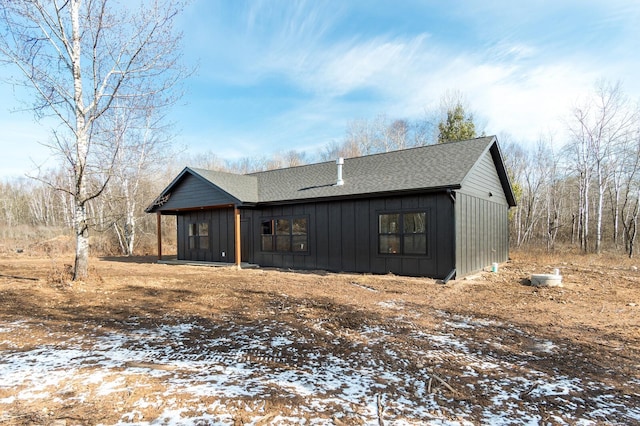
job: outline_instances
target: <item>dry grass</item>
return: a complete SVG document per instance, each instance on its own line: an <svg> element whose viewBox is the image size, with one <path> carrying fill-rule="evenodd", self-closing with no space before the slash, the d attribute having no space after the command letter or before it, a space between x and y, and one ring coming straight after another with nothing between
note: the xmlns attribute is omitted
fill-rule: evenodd
<svg viewBox="0 0 640 426"><path fill-rule="evenodd" d="M43 256L58 257L72 255L75 251L75 239L72 229L51 227L35 227L23 225L12 227L0 226L0 256L9 256L16 253L31 256L39 257ZM95 256L116 256L121 254L121 250L116 238L111 231L99 232L92 230L90 238L91 253ZM149 255L157 252L157 239L155 234L147 234L142 232L138 234L134 255ZM174 234L163 236L163 250L167 253L175 253L177 248Z"/></svg>
<svg viewBox="0 0 640 426"><path fill-rule="evenodd" d="M497 274L486 272L442 285L433 280L390 275L334 274L321 271L240 270L221 268L157 265L152 257L92 259L90 279L67 286L72 255L36 257L13 253L0 258L0 321L17 326L15 332L5 328L0 349L15 358L43 348L66 349L73 343L95 358L92 340L114 336L151 336L145 345L128 339L121 350L151 351L147 344L158 345L157 358L126 358L104 372L91 359L74 367L74 374L45 388L54 398L14 398L30 391L28 381L0 391L0 412L6 412L6 424L48 424L64 420L71 424L111 424L126 420L125 413L136 413L134 419L161 422L167 406L182 408L184 417L195 416L201 408L224 424L268 423L281 414L308 421L324 419L328 425L372 423L362 407L382 394L386 421L424 423L431 418L444 423L466 419L476 423L489 423L485 413L497 410L515 424L524 419L543 422L624 424L636 421L618 406L594 401L613 401L627 407L640 407L640 325L640 275L634 260L616 254L584 255L569 251L513 251L512 260L501 265ZM376 387L360 401L343 392L355 378L349 378L322 396L298 394L280 385L268 374L292 374L307 380L298 386L321 383L330 363L341 363L372 372ZM171 380L190 382L207 371L233 371L239 363L254 368L232 384L246 387L244 397L193 396L186 387L176 392ZM530 274L547 272L559 267L564 278L564 288L537 288L526 285ZM89 374L99 374L118 385L107 395L101 385L88 380ZM178 338L155 333L187 325L195 326ZM572 384L570 391L544 387L565 380ZM213 375L192 385L199 389L220 378ZM269 384L259 392L251 392L260 382ZM285 336L291 344L273 345ZM430 415L419 409L426 406L433 407ZM607 408L607 419L595 414ZM460 344L467 352L457 352Z"/></svg>

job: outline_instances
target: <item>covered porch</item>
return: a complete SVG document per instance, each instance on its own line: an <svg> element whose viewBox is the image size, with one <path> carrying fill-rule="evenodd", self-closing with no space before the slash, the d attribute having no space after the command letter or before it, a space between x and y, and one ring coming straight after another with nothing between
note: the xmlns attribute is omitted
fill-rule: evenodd
<svg viewBox="0 0 640 426"><path fill-rule="evenodd" d="M177 256L173 255L174 256L159 256L157 263L161 264L174 265L202 266L209 267L232 267L236 268L239 266L234 262L214 262L204 261L182 260L177 259ZM259 265L246 262L240 262L240 269L256 269L260 267Z"/></svg>
<svg viewBox="0 0 640 426"><path fill-rule="evenodd" d="M224 205L195 209L165 210L156 211L157 223L156 231L157 235L157 253L158 263L173 264L186 264L206 266L234 266L238 268L251 267L250 263L243 261L241 237L240 212L236 205ZM177 247L178 251L177 255L163 256L162 233L162 217L167 215L176 216Z"/></svg>

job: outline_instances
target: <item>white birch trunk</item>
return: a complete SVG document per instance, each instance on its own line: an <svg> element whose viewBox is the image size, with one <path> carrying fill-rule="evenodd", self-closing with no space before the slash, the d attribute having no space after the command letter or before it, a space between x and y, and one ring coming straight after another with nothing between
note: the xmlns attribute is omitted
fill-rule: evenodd
<svg viewBox="0 0 640 426"><path fill-rule="evenodd" d="M76 123L75 127L76 147L76 163L74 169L75 191L74 225L76 241L76 251L75 255L74 280L85 279L88 275L89 245L89 236L87 219L86 202L87 194L85 178L86 165L88 153L88 135L84 108L81 66L81 39L79 16L80 0L70 0L70 10L72 26L71 58L74 86L75 115Z"/></svg>
<svg viewBox="0 0 640 426"><path fill-rule="evenodd" d="M126 255L129 256L133 255L135 240L135 224L136 220L135 215L136 202L129 189L129 180L125 179L124 183L125 203L125 218L124 233L126 244ZM133 196L138 192L135 190ZM138 175L135 179L139 179Z"/></svg>
<svg viewBox="0 0 640 426"><path fill-rule="evenodd" d="M596 235L595 252L599 254L601 252L602 230L602 224L603 210L605 186L604 180L602 175L602 171L599 166L597 170L598 190L598 197L596 209Z"/></svg>

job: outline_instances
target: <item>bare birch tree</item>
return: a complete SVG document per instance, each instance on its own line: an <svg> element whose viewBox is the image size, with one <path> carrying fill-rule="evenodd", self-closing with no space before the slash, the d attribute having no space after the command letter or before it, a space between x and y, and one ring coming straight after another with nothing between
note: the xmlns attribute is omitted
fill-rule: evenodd
<svg viewBox="0 0 640 426"><path fill-rule="evenodd" d="M603 213L605 197L612 173L612 155L616 146L626 139L633 130L637 119L634 109L630 107L629 103L624 94L619 83L613 84L605 82L599 82L596 87L595 94L581 105L577 106L573 112L573 121L570 128L574 141L570 146L574 155L576 168L580 176L580 197L581 237L582 247L586 251L588 247L589 227L589 201L592 178L596 189L595 218L596 233L595 237L594 252L599 253L601 249Z"/></svg>
<svg viewBox="0 0 640 426"><path fill-rule="evenodd" d="M182 74L178 62L180 36L174 33L175 18L184 5L171 0L152 0L133 3L103 0L0 0L0 56L4 62L14 65L20 76L13 82L31 88L35 94L34 109L38 117L53 116L59 124L54 131L54 141L50 146L51 150L65 162L73 177L72 188L60 188L70 193L74 201L74 226L76 241L74 280L85 278L88 272L89 246L89 220L86 203L102 194L108 182L119 148L117 141L105 140L101 121L107 112L119 105L129 108L147 104L144 100L151 96L166 105L172 101L171 90ZM104 176L102 182L96 183L95 176Z"/></svg>
<svg viewBox="0 0 640 426"><path fill-rule="evenodd" d="M140 205L142 186L146 180L159 171L160 165L166 164L171 152L169 126L163 116L158 116L152 98L146 109L130 108L121 108L114 110L112 121L108 121L108 130L112 135L109 140L118 140L119 147L108 190L111 205L110 224L116 233L122 253L128 256L133 255L137 233L137 220L144 212Z"/></svg>

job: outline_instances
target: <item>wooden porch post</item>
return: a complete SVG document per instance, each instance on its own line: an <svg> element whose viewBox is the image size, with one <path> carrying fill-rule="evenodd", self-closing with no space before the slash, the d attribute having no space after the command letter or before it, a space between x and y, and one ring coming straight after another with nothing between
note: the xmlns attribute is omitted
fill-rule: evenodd
<svg viewBox="0 0 640 426"><path fill-rule="evenodd" d="M236 205L234 208L234 218L235 216L234 225L235 247L235 254L236 266L239 270L241 267L241 237L240 228L241 230L240 221L240 212Z"/></svg>
<svg viewBox="0 0 640 426"><path fill-rule="evenodd" d="M161 213L159 210L157 213L157 244L158 260L162 260L162 245L161 224Z"/></svg>

